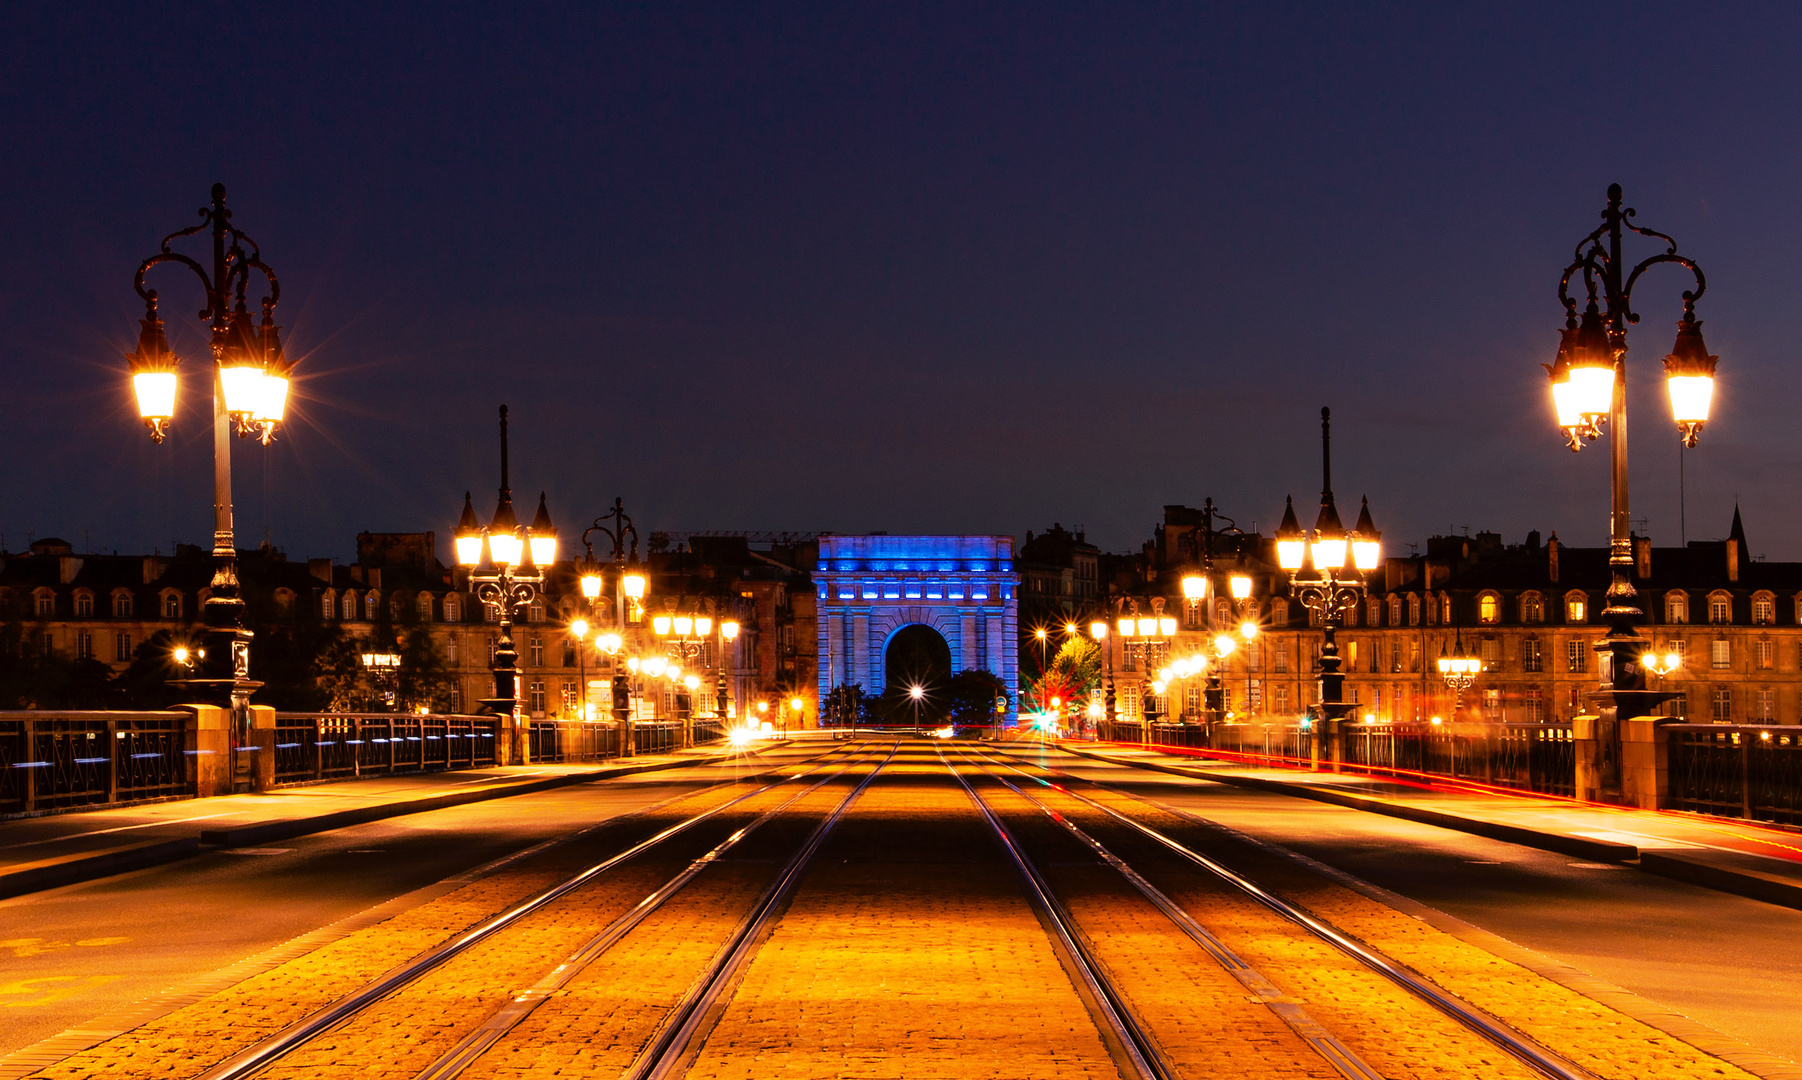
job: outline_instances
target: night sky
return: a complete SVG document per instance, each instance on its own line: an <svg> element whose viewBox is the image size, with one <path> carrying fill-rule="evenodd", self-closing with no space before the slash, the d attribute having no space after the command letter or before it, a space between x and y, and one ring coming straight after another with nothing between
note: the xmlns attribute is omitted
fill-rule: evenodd
<svg viewBox="0 0 1802 1080"><path fill-rule="evenodd" d="M783 5L427 5L13 5L0 34L0 361L8 378L0 525L8 549L54 533L92 551L209 543L211 456L197 287L168 270L157 282L186 375L174 436L153 447L130 404L124 362L141 312L130 277L164 234L191 224L215 180L282 280L286 342L303 359L289 424L271 450L236 444L239 545L270 540L293 556L351 556L356 531L450 530L467 488L487 514L498 478L494 407L512 406L514 483L522 503L544 488L566 538L622 495L641 528L1009 533L1080 524L1104 547L1135 548L1170 504L1213 499L1243 526L1272 529L1290 492L1307 519L1319 488L1318 409L1335 409L1335 482L1343 508L1367 492L1391 552L1463 527L1600 544L1606 532L1606 443L1572 456L1553 427L1544 374L1561 326L1556 279L1618 180L1643 224L1672 234L1710 277L1699 311L1720 364L1715 414L1688 460L1688 539L1723 536L1737 496L1755 556L1802 559L1797 342L1802 339L1802 10L1790 5L1281 5ZM1681 273L1649 274L1629 355L1635 513L1658 545L1678 543L1678 446L1658 363L1673 341Z"/></svg>

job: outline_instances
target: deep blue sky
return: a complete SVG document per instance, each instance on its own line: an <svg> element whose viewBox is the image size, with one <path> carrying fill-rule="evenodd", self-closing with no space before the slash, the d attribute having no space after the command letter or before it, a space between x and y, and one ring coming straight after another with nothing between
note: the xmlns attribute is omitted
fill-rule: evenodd
<svg viewBox="0 0 1802 1080"><path fill-rule="evenodd" d="M136 333L132 270L223 181L238 217L282 276L289 349L305 354L295 420L271 452L238 443L239 537L305 555L349 556L356 530L449 530L467 487L492 509L495 404L513 406L515 485L575 527L622 494L643 528L1022 532L1060 521L1113 548L1136 546L1167 504L1213 498L1244 525L1273 526L1287 492L1307 507L1318 492L1317 409L1334 406L1340 500L1367 492L1393 550L1460 526L1600 543L1606 527L1606 447L1569 454L1553 429L1542 370L1557 344L1556 277L1617 180L1646 225L1672 233L1709 274L1706 340L1722 356L1716 413L1689 462L1689 538L1723 535L1737 494L1756 555L1802 558L1797 428L1802 277L1802 15L1791 5L1293 5L783 5L429 5L12 7L0 40L0 362L8 378L0 525L14 551L31 532L126 551L208 540L210 449L193 361L175 437L154 448L134 419L121 358ZM1635 509L1659 544L1677 542L1677 445L1658 372L1678 314L1676 273L1644 285L1631 346ZM161 283L173 323L200 298L173 274ZM197 322L175 335L178 352L204 356Z"/></svg>

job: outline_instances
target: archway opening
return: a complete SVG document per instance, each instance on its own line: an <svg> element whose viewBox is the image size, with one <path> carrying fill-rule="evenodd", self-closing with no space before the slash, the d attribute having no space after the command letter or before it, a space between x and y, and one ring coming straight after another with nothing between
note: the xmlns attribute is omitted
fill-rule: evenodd
<svg viewBox="0 0 1802 1080"><path fill-rule="evenodd" d="M952 675L951 650L945 638L930 626L914 624L902 628L889 640L884 657L883 713L894 723L936 722L948 715L949 707L943 692Z"/></svg>

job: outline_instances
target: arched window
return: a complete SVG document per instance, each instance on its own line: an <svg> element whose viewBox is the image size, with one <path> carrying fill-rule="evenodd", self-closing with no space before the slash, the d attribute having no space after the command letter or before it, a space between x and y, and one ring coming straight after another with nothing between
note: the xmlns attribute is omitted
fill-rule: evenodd
<svg viewBox="0 0 1802 1080"><path fill-rule="evenodd" d="M182 617L182 597L180 593L175 591L167 591L162 596L162 616L167 619L178 619Z"/></svg>
<svg viewBox="0 0 1802 1080"><path fill-rule="evenodd" d="M35 596L35 611L38 617L53 617L55 610L55 601L54 592L48 589L38 590Z"/></svg>
<svg viewBox="0 0 1802 1080"><path fill-rule="evenodd" d="M1729 594L1722 592L1717 592L1710 595L1709 600L1709 623L1714 624L1727 624L1731 622L1731 598Z"/></svg>
<svg viewBox="0 0 1802 1080"><path fill-rule="evenodd" d="M1421 597L1411 593L1408 597L1408 622L1410 626L1419 626L1421 618Z"/></svg>
<svg viewBox="0 0 1802 1080"><path fill-rule="evenodd" d="M443 602L443 621L454 623L461 621L461 605L460 598L454 594L447 594Z"/></svg>
<svg viewBox="0 0 1802 1080"><path fill-rule="evenodd" d="M1499 596L1494 593L1484 593L1479 597L1478 606L1478 612L1479 622L1486 624L1494 624L1500 621L1501 602Z"/></svg>
<svg viewBox="0 0 1802 1080"><path fill-rule="evenodd" d="M321 596L321 611L322 617L328 620L334 618L336 611L336 599L334 593L328 589Z"/></svg>
<svg viewBox="0 0 1802 1080"><path fill-rule="evenodd" d="M416 598L416 611L420 622L431 622L433 610L433 597L429 592L421 591Z"/></svg>
<svg viewBox="0 0 1802 1080"><path fill-rule="evenodd" d="M341 596L340 609L340 618L345 621L354 621L357 617L357 604L354 590L348 590Z"/></svg>
<svg viewBox="0 0 1802 1080"><path fill-rule="evenodd" d="M121 590L113 593L113 616L118 617L129 617L133 614L134 606L134 599L131 592Z"/></svg>
<svg viewBox="0 0 1802 1080"><path fill-rule="evenodd" d="M379 594L372 590L365 595L364 603L365 619L369 621L376 621L380 608Z"/></svg>
<svg viewBox="0 0 1802 1080"><path fill-rule="evenodd" d="M1544 619L1544 605L1542 597L1536 592L1531 592L1522 596L1520 603L1522 623L1541 623Z"/></svg>
<svg viewBox="0 0 1802 1080"><path fill-rule="evenodd" d="M1771 594L1762 592L1754 595L1752 606L1752 620L1755 625L1770 625L1774 623L1774 598Z"/></svg>
<svg viewBox="0 0 1802 1080"><path fill-rule="evenodd" d="M1400 597L1391 597L1388 601L1388 622L1390 626L1402 626L1402 602Z"/></svg>
<svg viewBox="0 0 1802 1080"><path fill-rule="evenodd" d="M1587 621L1587 598L1585 594L1580 592L1573 592L1566 595L1565 600L1565 614L1567 623L1583 623Z"/></svg>
<svg viewBox="0 0 1802 1080"><path fill-rule="evenodd" d="M74 613L77 618L92 618L94 608L92 593L84 589L76 592L74 599Z"/></svg>
<svg viewBox="0 0 1802 1080"><path fill-rule="evenodd" d="M1680 591L1674 591L1666 594L1666 622L1675 625L1680 625L1689 623L1689 608L1687 595Z"/></svg>
<svg viewBox="0 0 1802 1080"><path fill-rule="evenodd" d="M1442 593L1440 598L1441 602L1440 607L1440 620L1443 625L1447 625L1451 624L1453 618L1452 609L1452 596L1448 593Z"/></svg>

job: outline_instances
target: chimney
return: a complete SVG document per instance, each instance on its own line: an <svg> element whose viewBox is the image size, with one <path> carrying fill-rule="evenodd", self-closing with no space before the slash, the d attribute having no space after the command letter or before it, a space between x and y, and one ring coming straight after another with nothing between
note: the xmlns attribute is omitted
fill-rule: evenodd
<svg viewBox="0 0 1802 1080"><path fill-rule="evenodd" d="M84 561L80 558L70 555L60 556L59 563L59 576L61 584L70 584L80 572Z"/></svg>
<svg viewBox="0 0 1802 1080"><path fill-rule="evenodd" d="M309 575L329 585L333 582L333 560L329 558L310 558L308 562Z"/></svg>
<svg viewBox="0 0 1802 1080"><path fill-rule="evenodd" d="M155 556L143 557L142 564L142 583L148 585L160 579L166 571L166 564L162 558Z"/></svg>
<svg viewBox="0 0 1802 1080"><path fill-rule="evenodd" d="M1739 540L1730 538L1725 543L1727 576L1730 582L1735 582L1739 581L1740 559L1741 555Z"/></svg>
<svg viewBox="0 0 1802 1080"><path fill-rule="evenodd" d="M1637 537L1633 539L1637 575L1642 580L1649 580L1651 576L1651 545L1649 537Z"/></svg>
<svg viewBox="0 0 1802 1080"><path fill-rule="evenodd" d="M378 567L367 568L366 575L370 587L376 589L381 589L382 568Z"/></svg>
<svg viewBox="0 0 1802 1080"><path fill-rule="evenodd" d="M1561 546L1554 530L1547 543L1549 580L1553 583L1558 583L1560 575L1560 552Z"/></svg>

